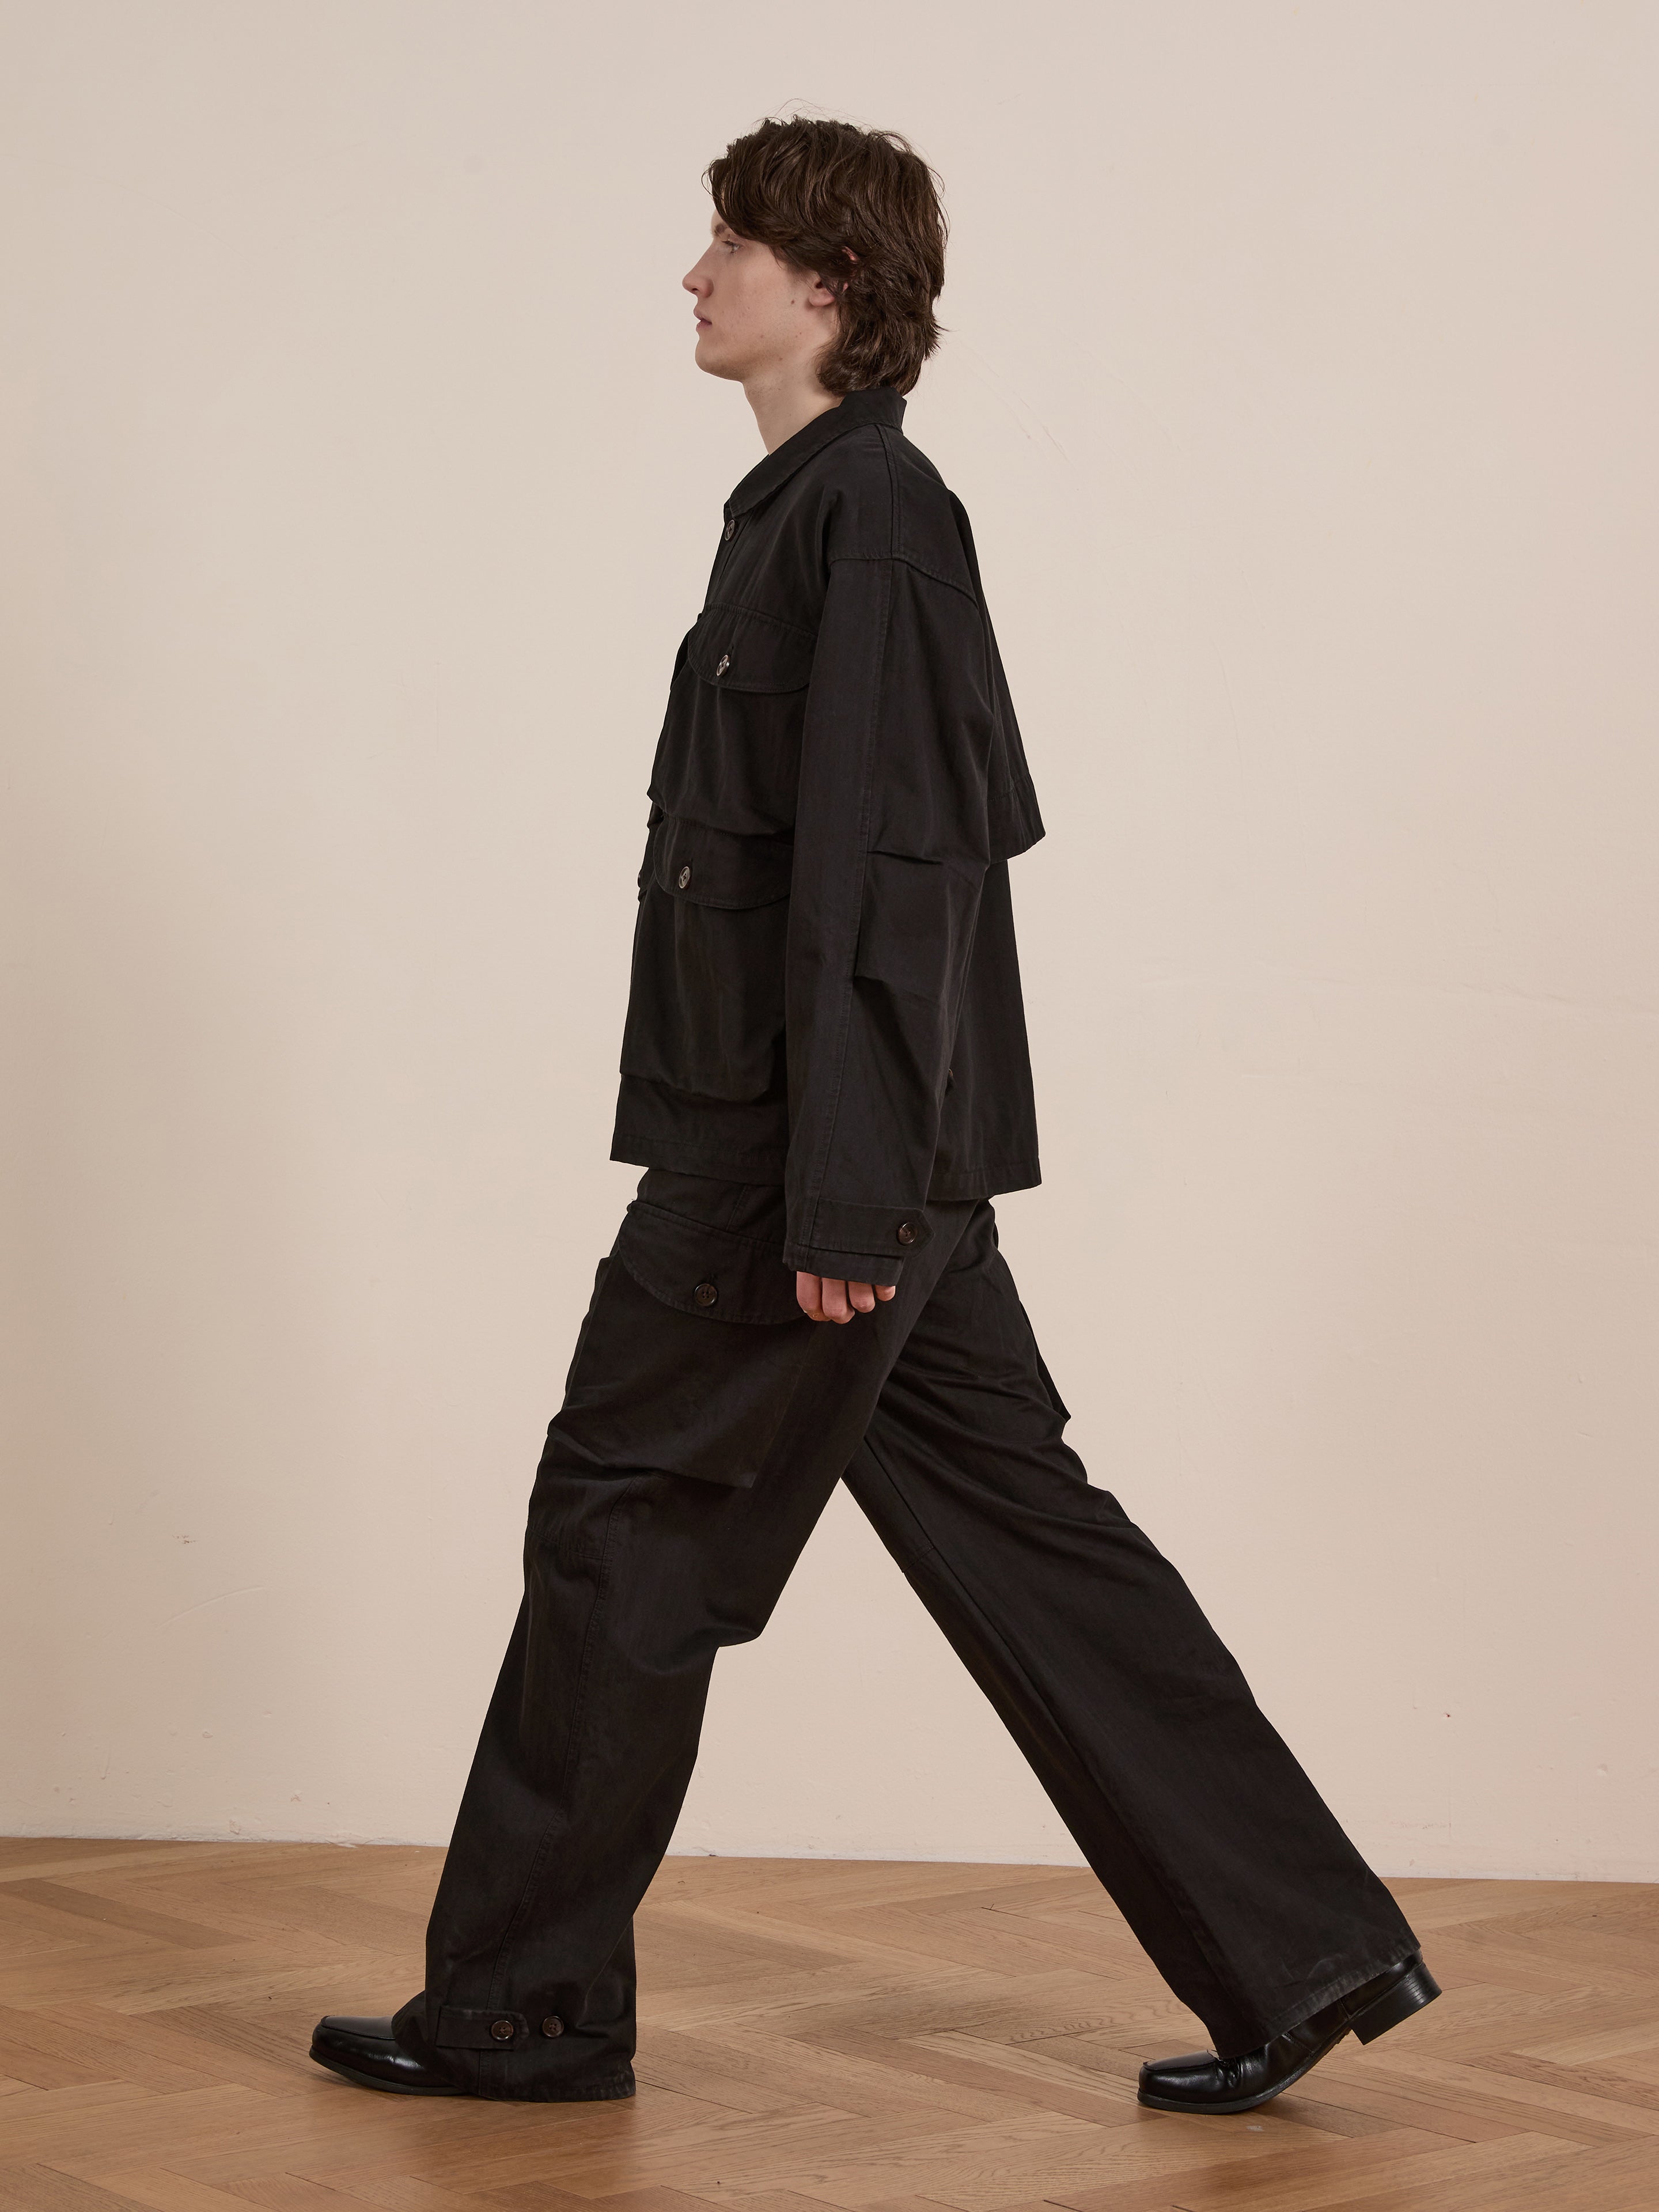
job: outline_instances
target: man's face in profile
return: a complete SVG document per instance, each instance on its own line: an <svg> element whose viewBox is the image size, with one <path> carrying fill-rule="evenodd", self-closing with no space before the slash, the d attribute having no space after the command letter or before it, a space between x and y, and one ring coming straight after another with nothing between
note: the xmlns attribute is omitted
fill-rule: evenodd
<svg viewBox="0 0 1659 2212"><path fill-rule="evenodd" d="M834 297L815 276L782 259L769 246L737 235L717 213L712 219L710 245L682 282L694 297L696 331L695 358L698 367L711 374L743 382L815 357L834 337L836 313Z"/></svg>

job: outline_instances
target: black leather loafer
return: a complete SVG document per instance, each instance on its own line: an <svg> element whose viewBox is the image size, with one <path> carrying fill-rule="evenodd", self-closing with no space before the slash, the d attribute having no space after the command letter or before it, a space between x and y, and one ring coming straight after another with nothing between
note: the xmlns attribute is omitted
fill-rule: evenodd
<svg viewBox="0 0 1659 2212"><path fill-rule="evenodd" d="M1139 2073L1139 2103L1158 2111L1233 2115L1256 2108L1298 2081L1350 2032L1366 2044L1420 2009L1442 1993L1419 1955L1373 1979L1255 2050L1223 2061L1210 2051L1143 2064Z"/></svg>
<svg viewBox="0 0 1659 2212"><path fill-rule="evenodd" d="M314 2030L309 2054L313 2060L358 2086L389 2093L417 2095L461 2095L468 2094L402 2045L394 2036L392 2017L324 2016Z"/></svg>

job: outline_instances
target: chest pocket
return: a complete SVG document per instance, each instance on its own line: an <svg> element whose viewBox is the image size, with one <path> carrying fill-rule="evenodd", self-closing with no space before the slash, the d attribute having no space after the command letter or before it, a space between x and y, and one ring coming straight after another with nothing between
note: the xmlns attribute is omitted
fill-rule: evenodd
<svg viewBox="0 0 1659 2212"><path fill-rule="evenodd" d="M787 694L805 690L809 684L816 641L813 634L747 609L716 603L705 609L686 642L687 659L698 678L726 695Z"/></svg>
<svg viewBox="0 0 1659 2212"><path fill-rule="evenodd" d="M781 830L793 819L801 743L817 639L815 634L739 607L716 604L704 609L684 643L682 661L672 687L651 776L652 795L668 812L696 820Z"/></svg>
<svg viewBox="0 0 1659 2212"><path fill-rule="evenodd" d="M650 834L635 938L629 998L620 1071L695 1097L740 1102L757 1100L783 1087L784 977L793 847L789 840L738 835L665 812Z"/></svg>

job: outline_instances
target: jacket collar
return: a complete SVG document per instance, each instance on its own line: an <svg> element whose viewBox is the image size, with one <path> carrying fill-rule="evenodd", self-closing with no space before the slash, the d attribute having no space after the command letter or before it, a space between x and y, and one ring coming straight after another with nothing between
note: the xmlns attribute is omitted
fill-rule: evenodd
<svg viewBox="0 0 1659 2212"><path fill-rule="evenodd" d="M836 406L815 417L761 461L739 482L725 505L727 516L744 514L771 495L816 453L842 434L872 422L900 427L907 401L892 386L880 386L848 393Z"/></svg>

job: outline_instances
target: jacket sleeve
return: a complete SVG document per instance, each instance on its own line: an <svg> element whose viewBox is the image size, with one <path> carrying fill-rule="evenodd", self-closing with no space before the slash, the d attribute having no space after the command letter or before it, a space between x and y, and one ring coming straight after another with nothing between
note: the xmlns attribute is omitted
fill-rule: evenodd
<svg viewBox="0 0 1659 2212"><path fill-rule="evenodd" d="M790 1139L786 1170L787 1264L820 1274L894 1285L906 1255L930 1234L924 1211L988 851L988 800L994 721L988 629L976 597L900 558L847 558L833 562L807 698L797 807L786 981Z"/></svg>

